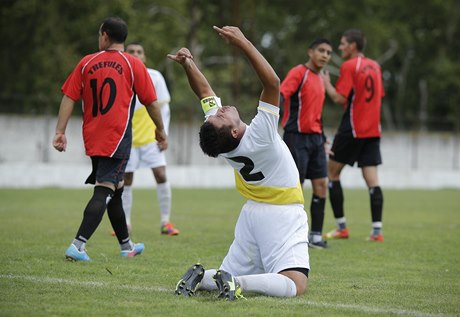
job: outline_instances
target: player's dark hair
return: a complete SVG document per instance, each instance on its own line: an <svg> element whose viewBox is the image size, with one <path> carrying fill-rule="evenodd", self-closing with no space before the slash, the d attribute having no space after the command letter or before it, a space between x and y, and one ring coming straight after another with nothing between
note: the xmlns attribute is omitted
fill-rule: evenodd
<svg viewBox="0 0 460 317"><path fill-rule="evenodd" d="M356 43L357 50L360 52L363 52L365 48L366 44L366 39L364 34L362 30L356 29L349 29L343 33L343 37L345 37L348 43Z"/></svg>
<svg viewBox="0 0 460 317"><path fill-rule="evenodd" d="M203 152L207 155L211 157L216 157L220 154L229 152L236 148L239 144L239 140L233 137L231 133L231 127L227 126L224 126L220 128L216 128L214 125L207 121L203 123L200 129L199 136L199 140L200 146Z"/></svg>
<svg viewBox="0 0 460 317"><path fill-rule="evenodd" d="M311 49L313 49L320 45L325 43L326 44L330 45L332 48L332 45L330 41L328 39L324 38L317 38L312 42L311 43L308 48Z"/></svg>
<svg viewBox="0 0 460 317"><path fill-rule="evenodd" d="M102 23L100 30L101 33L106 32L110 40L116 43L124 43L127 37L128 33L128 27L125 21L118 17L110 17L105 19Z"/></svg>

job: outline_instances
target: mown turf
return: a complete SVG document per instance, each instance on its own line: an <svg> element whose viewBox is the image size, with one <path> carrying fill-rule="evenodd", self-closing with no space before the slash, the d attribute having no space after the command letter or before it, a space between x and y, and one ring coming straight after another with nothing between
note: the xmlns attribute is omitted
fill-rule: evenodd
<svg viewBox="0 0 460 317"><path fill-rule="evenodd" d="M175 284L188 267L195 262L200 262L207 268L216 268L224 257L233 237L233 228L244 200L234 189L207 190L201 189L178 189L173 191L173 210L172 220L181 231L180 237L160 236L158 204L154 190L134 189L133 226L133 240L145 242L147 248L142 255L133 259L120 258L117 240L110 235L111 229L106 216L86 247L93 261L89 263L73 263L65 261L64 253L80 224L83 210L91 194L91 188L84 190L71 189L0 190L0 239L1 243L0 272L0 316L7 316L456 316L460 315L460 190L385 190L384 224L385 244L365 242L370 230L369 198L366 190L345 190L345 206L351 237L345 241L331 241L329 250L310 250L311 268L308 293L301 297L289 299L271 298L253 294L245 294L247 301L225 302L216 299L214 293L202 292L193 298L173 296ZM326 211L325 230L332 229L335 224L328 204ZM307 207L311 193L306 189Z"/></svg>

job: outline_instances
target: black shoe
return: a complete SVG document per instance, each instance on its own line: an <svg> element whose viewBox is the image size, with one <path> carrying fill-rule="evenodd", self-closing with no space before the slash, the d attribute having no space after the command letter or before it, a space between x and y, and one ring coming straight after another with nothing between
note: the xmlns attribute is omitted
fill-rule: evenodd
<svg viewBox="0 0 460 317"><path fill-rule="evenodd" d="M310 248L320 249L324 249L328 247L327 245L327 241L323 240L316 242L310 242L309 245Z"/></svg>
<svg viewBox="0 0 460 317"><path fill-rule="evenodd" d="M233 301L236 299L245 298L241 293L241 289L239 284L230 273L226 272L222 270L218 270L213 277L220 293L218 297L226 300Z"/></svg>
<svg viewBox="0 0 460 317"><path fill-rule="evenodd" d="M201 264L197 263L190 268L182 277L180 281L176 284L175 295L193 296L199 285L204 276L204 269Z"/></svg>

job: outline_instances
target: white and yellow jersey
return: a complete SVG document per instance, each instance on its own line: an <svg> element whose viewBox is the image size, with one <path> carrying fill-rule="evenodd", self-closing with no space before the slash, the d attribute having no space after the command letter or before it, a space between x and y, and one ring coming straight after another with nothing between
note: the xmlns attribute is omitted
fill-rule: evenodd
<svg viewBox="0 0 460 317"><path fill-rule="evenodd" d="M272 204L304 204L304 199L297 168L288 148L278 133L279 108L259 100L258 113L247 128L237 148L231 152L219 154L235 169L236 188L243 196L250 200ZM220 105L220 101L217 97L217 107L202 107L207 117L212 116Z"/></svg>
<svg viewBox="0 0 460 317"><path fill-rule="evenodd" d="M132 122L133 140L132 147L139 147L156 141L155 136L155 130L156 128L146 109L136 97L136 102ZM166 133L168 133L169 128L170 114L169 104L170 100L170 94L168 90L164 79L161 73L153 69L148 69L148 72L151 78L155 88L157 96L157 100L161 107L162 117Z"/></svg>

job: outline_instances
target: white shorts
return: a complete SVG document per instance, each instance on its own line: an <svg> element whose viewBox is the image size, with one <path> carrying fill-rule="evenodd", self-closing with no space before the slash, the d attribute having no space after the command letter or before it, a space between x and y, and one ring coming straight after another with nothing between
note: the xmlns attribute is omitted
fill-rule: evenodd
<svg viewBox="0 0 460 317"><path fill-rule="evenodd" d="M157 142L155 142L139 147L131 147L130 158L127 164L125 172L133 172L140 168L154 168L162 166L166 166L166 160L164 151L160 151Z"/></svg>
<svg viewBox="0 0 460 317"><path fill-rule="evenodd" d="M308 247L308 218L303 206L299 204L285 205L276 205L249 201L243 206L235 228L235 238L220 268L236 276L267 273L276 273L291 268L303 268L310 269Z"/></svg>

